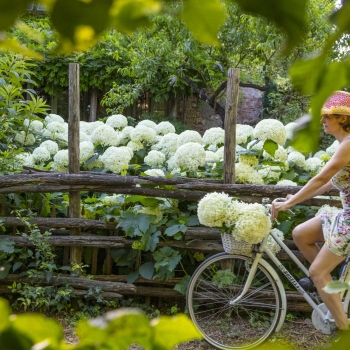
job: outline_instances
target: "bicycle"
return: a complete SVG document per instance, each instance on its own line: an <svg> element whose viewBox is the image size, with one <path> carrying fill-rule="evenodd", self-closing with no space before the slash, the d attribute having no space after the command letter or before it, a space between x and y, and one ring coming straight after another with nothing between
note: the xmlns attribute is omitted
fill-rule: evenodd
<svg viewBox="0 0 350 350"><path fill-rule="evenodd" d="M207 342L218 349L249 349L263 343L275 332L280 330L285 320L287 309L287 302L285 290L281 279L271 264L262 257L264 252L304 298L313 309L312 320L314 327L325 334L330 334L335 327L334 320L326 307L318 298L317 293L306 292L292 275L271 251L267 246L267 240L270 235L303 272L309 278L309 273L307 269L295 255L273 231L258 244L254 245L244 242L237 242L231 234L223 234L222 239L225 252L216 254L201 263L192 276L187 289L186 299L189 315L197 328ZM350 282L350 264L346 264L341 273L340 281ZM341 296L343 301L344 309L349 318L350 308L349 304L350 294L343 292ZM263 204L269 208L268 199L263 199ZM278 198L274 200L286 200Z"/></svg>

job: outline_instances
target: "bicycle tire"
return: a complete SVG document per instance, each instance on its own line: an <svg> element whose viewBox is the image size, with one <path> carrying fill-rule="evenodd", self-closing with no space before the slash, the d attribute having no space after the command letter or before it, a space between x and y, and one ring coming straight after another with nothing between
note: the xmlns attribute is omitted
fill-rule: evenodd
<svg viewBox="0 0 350 350"><path fill-rule="evenodd" d="M243 298L235 306L228 303L235 299L240 293L245 283L253 260L247 256L223 253L219 253L206 260L196 269L189 283L186 296L187 306L190 317L199 331L207 342L219 349L247 349L257 346L265 341L273 334L277 327L283 323L285 314L282 310L282 296L284 292L274 278L263 265L259 263L256 274L248 291Z"/></svg>

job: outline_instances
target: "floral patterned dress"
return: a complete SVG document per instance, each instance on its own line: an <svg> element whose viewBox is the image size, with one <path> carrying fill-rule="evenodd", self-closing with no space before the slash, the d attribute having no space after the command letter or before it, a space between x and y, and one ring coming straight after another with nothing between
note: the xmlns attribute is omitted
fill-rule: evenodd
<svg viewBox="0 0 350 350"><path fill-rule="evenodd" d="M339 189L343 210L336 211L331 214L325 212L321 214L322 226L325 241L331 252L339 256L346 257L350 255L350 165L347 165L331 178L332 183L335 188Z"/></svg>

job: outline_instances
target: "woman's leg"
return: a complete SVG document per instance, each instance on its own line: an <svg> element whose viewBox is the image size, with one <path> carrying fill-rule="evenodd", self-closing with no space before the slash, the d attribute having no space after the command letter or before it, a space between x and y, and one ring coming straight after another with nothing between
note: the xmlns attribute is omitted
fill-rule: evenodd
<svg viewBox="0 0 350 350"><path fill-rule="evenodd" d="M320 250L316 243L317 242L325 241L324 240L323 234L322 230L321 217L317 216L295 227L293 231L293 238L295 243L305 258L311 263L313 262Z"/></svg>
<svg viewBox="0 0 350 350"><path fill-rule="evenodd" d="M322 288L327 284L332 281L330 273L338 264L345 260L345 258L336 255L330 251L328 247L324 245L315 259L311 265L309 270L311 279L315 285L322 300L332 315L338 328L342 330L345 330L349 328L349 324L347 316L343 308L340 297L340 293L331 294L324 292Z"/></svg>

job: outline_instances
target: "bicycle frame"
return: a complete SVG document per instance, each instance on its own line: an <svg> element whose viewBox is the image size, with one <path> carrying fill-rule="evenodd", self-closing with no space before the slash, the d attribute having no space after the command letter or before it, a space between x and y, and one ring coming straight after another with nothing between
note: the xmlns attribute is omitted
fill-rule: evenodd
<svg viewBox="0 0 350 350"><path fill-rule="evenodd" d="M319 315L325 322L335 322L330 316L329 311L325 314L305 290L300 285L296 279L291 274L281 263L275 255L275 254L270 251L266 245L269 235L261 242L258 248L258 251L252 259L253 262L245 285L242 291L238 297L232 300L230 304L234 304L242 298L243 298L250 286L257 269L258 264L263 260L262 255L265 252L272 261L293 285L309 304ZM294 254L282 241L274 232L270 232L271 235L277 243L305 274L306 276L310 276L307 269ZM341 279L346 282L350 282L350 263L348 263L342 274ZM346 293L346 296L343 302L344 304L344 309L347 310L350 297L350 293ZM341 295L342 301L344 296L345 290Z"/></svg>

